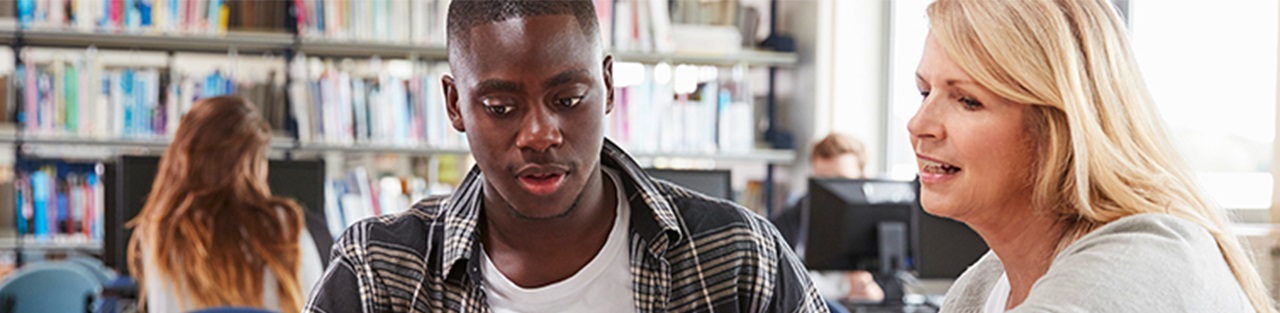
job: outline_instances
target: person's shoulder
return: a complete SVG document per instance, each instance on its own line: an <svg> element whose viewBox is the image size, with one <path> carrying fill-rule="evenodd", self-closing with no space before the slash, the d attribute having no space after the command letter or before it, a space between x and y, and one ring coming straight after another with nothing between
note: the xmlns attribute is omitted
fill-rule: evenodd
<svg viewBox="0 0 1280 313"><path fill-rule="evenodd" d="M1192 221L1166 214L1138 214L1113 221L1084 236L1064 249L1053 262L1049 270L1033 287L1032 296L1040 300L1030 302L1032 307L1043 308L1067 306L1081 308L1086 311L1204 311L1216 308L1221 312L1236 312L1235 308L1246 308L1248 303L1241 301L1241 290L1214 239L1207 229Z"/></svg>
<svg viewBox="0 0 1280 313"><path fill-rule="evenodd" d="M450 200L449 195L427 197L417 202L408 210L403 212L366 218L356 222L347 227L335 245L335 252L341 253L353 251L365 251L371 247L387 248L420 254L426 250L432 241L439 238L432 238L433 233L438 236L442 234L444 214Z"/></svg>
<svg viewBox="0 0 1280 313"><path fill-rule="evenodd" d="M1173 215L1156 213L1146 213L1133 215L1115 220L1082 237L1064 250L1063 254L1067 255L1110 246L1121 246L1126 250L1134 249L1145 252L1135 256L1175 253L1189 253L1202 254L1202 250L1217 251L1217 243L1207 229L1196 223Z"/></svg>
<svg viewBox="0 0 1280 313"><path fill-rule="evenodd" d="M1134 215L1115 220L1089 233L1063 249L1054 262L1055 267L1060 267L1103 270L1086 270L1093 273L1109 273L1099 277L1121 278L1128 276L1144 276L1157 280L1197 279L1202 275L1213 276L1225 271L1231 277L1228 267L1215 239L1205 227L1186 219L1167 214L1149 213Z"/></svg>

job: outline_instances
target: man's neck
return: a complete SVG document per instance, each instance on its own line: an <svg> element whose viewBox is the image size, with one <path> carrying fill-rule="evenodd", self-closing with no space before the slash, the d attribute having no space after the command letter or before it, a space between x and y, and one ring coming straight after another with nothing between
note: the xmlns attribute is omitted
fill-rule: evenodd
<svg viewBox="0 0 1280 313"><path fill-rule="evenodd" d="M568 277L587 264L603 247L612 228L617 206L616 186L603 172L599 166L589 179L577 207L565 216L546 220L527 219L508 214L486 214L480 234L485 250L498 268L512 281L524 287L542 286ZM488 209L495 205L507 205L503 203L490 203L486 201L486 212L501 212L501 209Z"/></svg>
<svg viewBox="0 0 1280 313"><path fill-rule="evenodd" d="M983 221L969 224L972 228L982 236L995 254L999 257L1010 283L1011 290L1008 300L1008 308L1016 307L1024 301L1034 283L1048 271L1056 252L1057 247L1064 234L1064 225L1038 208L1026 207L1022 209L1005 210L1001 212L1017 212L999 217L994 221Z"/></svg>

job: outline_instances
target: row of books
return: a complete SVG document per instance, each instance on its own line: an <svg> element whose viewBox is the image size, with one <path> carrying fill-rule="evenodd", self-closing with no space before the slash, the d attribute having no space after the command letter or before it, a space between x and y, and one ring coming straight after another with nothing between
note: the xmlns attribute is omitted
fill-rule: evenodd
<svg viewBox="0 0 1280 313"><path fill-rule="evenodd" d="M335 144L372 143L410 146L465 147L465 137L451 128L446 113L439 79L447 69L446 64L395 60L383 61L377 58L361 61L314 58L298 55L291 67L294 76L306 79L295 79L287 92L293 106L291 111L298 128L299 140L305 143L326 143Z"/></svg>
<svg viewBox="0 0 1280 313"><path fill-rule="evenodd" d="M749 21L742 21L739 13L745 9L737 0L681 0L661 1L639 0L596 0L596 6L605 39L616 51L714 53L732 53L740 51L744 44L754 41L755 30L758 26L754 9L750 10ZM742 40L745 35L749 40Z"/></svg>
<svg viewBox="0 0 1280 313"><path fill-rule="evenodd" d="M327 178L325 186L326 203L325 207L328 226L330 231L335 237L352 224L360 220L374 216L404 212L416 201L431 195L448 194L453 190L450 185L438 183L431 184L424 178L385 175L381 177L373 177L365 167L354 167L343 176Z"/></svg>
<svg viewBox="0 0 1280 313"><path fill-rule="evenodd" d="M164 34L219 34L231 30L248 30L286 32L289 6L285 1L228 0L17 0L17 17L22 28L35 29L72 30L87 32L118 32Z"/></svg>
<svg viewBox="0 0 1280 313"><path fill-rule="evenodd" d="M450 0L293 0L297 9L297 26L304 38L318 38L338 40L348 40L439 45L445 44L446 15Z"/></svg>
<svg viewBox="0 0 1280 313"><path fill-rule="evenodd" d="M279 133L285 131L292 121L300 142L344 145L369 144L412 147L465 148L465 135L453 130L447 116L439 78L448 70L445 63L402 60L314 58L299 53L287 70L292 71L291 85L285 85L283 59L258 60L266 65L194 68L194 59L179 55L144 65L122 65L109 59L106 52L89 51L38 57L26 57L17 70L17 98L21 111L15 118L27 133L38 135L70 135L92 138L164 137L175 132L181 117L197 99L226 94L242 95L261 107L265 117ZM748 153L755 145L755 110L742 67L720 68L707 66L619 63L616 67L615 111L608 117L610 137L635 151L700 153L719 152ZM244 67L259 69L253 76ZM126 53L114 57L137 57ZM250 63L244 60L229 63Z"/></svg>
<svg viewBox="0 0 1280 313"><path fill-rule="evenodd" d="M596 0L596 10L602 26L602 34L608 34L605 38L605 43L610 43L615 50L622 51L671 52L676 48L671 38L671 21L667 1L631 0Z"/></svg>
<svg viewBox="0 0 1280 313"><path fill-rule="evenodd" d="M43 161L21 160L18 165L18 174L13 185L15 191L14 195L17 232L21 237L32 237L40 241L68 238L82 241L99 240L103 237L103 222L105 203L103 184L100 178L97 163L76 163L61 161Z"/></svg>
<svg viewBox="0 0 1280 313"><path fill-rule="evenodd" d="M447 10L450 0L117 0L17 0L17 18L23 28L29 29L156 34L221 34L227 31L260 31L285 33L295 26L301 36L307 39L437 45L445 44ZM726 27L731 34L740 23L743 6L738 0L683 0L661 1L639 0L594 0L605 45L621 51L670 52L685 48L699 49L704 47L677 47L686 25L714 25ZM0 18L15 14L6 6L0 6ZM717 41L734 44L733 40ZM718 36L720 32L704 33ZM696 27L689 31L703 31Z"/></svg>
<svg viewBox="0 0 1280 313"><path fill-rule="evenodd" d="M102 61L94 50L81 53L64 54L60 53L45 57L30 57L18 66L16 76L20 77L17 98L22 110L15 119L28 133L36 135L69 135L90 138L161 137L175 133L181 116L198 99L227 94L242 94L261 106L272 126L283 127L284 117L282 100L283 84L274 78L263 81L237 80L224 71L215 70L205 73L172 70L159 64L121 65Z"/></svg>
<svg viewBox="0 0 1280 313"><path fill-rule="evenodd" d="M664 64L653 66L633 64L615 66L615 75L621 83L615 87L615 105L613 113L607 118L609 125L609 137L634 151L653 152L710 153L717 152L746 153L754 149L755 137L753 118L755 109L740 68L722 68L681 65L673 68Z"/></svg>
<svg viewBox="0 0 1280 313"><path fill-rule="evenodd" d="M31 67L20 65L17 74L23 78L18 87L23 110L18 116L18 122L24 125L28 132L41 135L56 134L68 134L82 136L120 137L126 135L154 134L163 131L165 121L158 104L160 78L159 69L134 68L92 70L74 64L56 63L51 65Z"/></svg>

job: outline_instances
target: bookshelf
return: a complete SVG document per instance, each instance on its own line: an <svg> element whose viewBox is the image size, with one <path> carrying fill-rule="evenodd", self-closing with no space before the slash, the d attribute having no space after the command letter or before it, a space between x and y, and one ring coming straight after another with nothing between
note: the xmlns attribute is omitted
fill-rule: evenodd
<svg viewBox="0 0 1280 313"><path fill-rule="evenodd" d="M153 148L159 150L167 148L171 141L168 137L128 138L97 138L67 135L21 135L11 129L7 131L0 131L0 144L32 146L82 146L116 148ZM272 150L290 150L295 149L294 138L276 136L270 144Z"/></svg>
<svg viewBox="0 0 1280 313"><path fill-rule="evenodd" d="M631 51L607 51L615 57L615 62L630 62L650 64L661 63L730 66L740 65L778 67L793 67L798 61L796 54L761 50L745 50L740 52L722 53L655 53ZM433 60L447 60L447 49L443 46L423 46L407 44L383 43L376 42L358 43L324 39L303 39L297 51L310 55L336 57L368 57L377 56L385 58L411 58Z"/></svg>
<svg viewBox="0 0 1280 313"><path fill-rule="evenodd" d="M352 80L360 79L387 84L386 75L369 75L365 67L404 60L413 64L412 74L398 77L393 82L407 85L437 83L440 66L447 58L440 21L429 17L425 23L413 19L411 35L378 32L389 31L386 25L354 29L363 34L343 34L317 28L314 20L298 17L281 18L266 24L285 25L276 29L255 29L249 28L181 30L185 26L163 29L129 26L128 21L115 20L116 28L104 29L86 28L82 25L41 25L22 27L11 17L7 19L0 14L0 44L14 48L16 64L23 65L23 49L82 49L142 51L154 54L137 54L166 78L179 72L173 68L184 64L178 56L184 53L215 53L230 58L249 59L258 54L281 56L279 87L284 89L285 96L276 100L281 111L296 114L299 107L298 99L310 99L301 105L320 105L317 99L295 98L289 94L295 85L322 82L324 75L349 73ZM456 157L470 154L464 142L440 141L426 134L392 140L370 136L362 139L358 133L340 138L330 138L315 134L303 135L296 116L289 115L284 123L273 122L278 136L271 143L271 149L290 158L300 155L363 155L392 154L430 157L433 169L443 167L436 163L465 164ZM125 153L141 150L154 151L165 149L170 143L163 130L141 135L126 132L119 136L90 136L53 132L30 131L19 125L14 129L0 129L0 146L12 146L15 159L22 160L28 153L24 147L91 147ZM796 53L745 49L722 52L653 52L624 49L608 51L615 57L615 63L665 64L674 67L681 65L724 68L792 68L799 62ZM797 156L794 150L753 147L728 150L708 149L667 149L661 146L628 148L637 159L700 159L763 164L767 169L766 186L771 185L773 166L791 164ZM102 251L101 240L38 240L0 236L0 250ZM17 85L25 83L22 77L10 73L7 100L20 113L25 110L19 101ZM748 87L712 81L716 88L735 88L735 102L741 96L748 105L765 106L754 101ZM404 93L434 96L439 92L423 86ZM755 87L768 89L770 106L773 98L773 78L771 74L769 85ZM425 124L440 124L437 116L422 116ZM357 59L357 69L353 70L346 59ZM425 40L416 40L416 34L430 34ZM414 5L413 12L433 9ZM314 64L324 64L320 73L316 73ZM0 0L0 5L19 5ZM288 1L290 7L303 1ZM439 106L437 102L425 104L429 107ZM449 156L442 162L435 156ZM389 0L369 0L374 4ZM711 115L711 123L716 123L716 115ZM719 96L713 88L711 98ZM297 8L304 12L315 8Z"/></svg>
<svg viewBox="0 0 1280 313"><path fill-rule="evenodd" d="M223 35L203 34L179 35L135 34L123 33L89 33L59 30L23 30L10 34L10 38L20 37L23 45L46 47L88 47L93 46L99 49L128 49L163 51L210 52L220 52L225 53L231 49L241 53L284 52L291 47L294 41L293 36L281 33L255 32L229 32ZM0 35L0 41L5 38Z"/></svg>
<svg viewBox="0 0 1280 313"><path fill-rule="evenodd" d="M329 152L352 153L395 154L431 155L435 154L466 155L470 153L469 149L462 147L444 147L424 146L402 145L371 143L337 144L314 143L310 144L303 144L294 149L299 152Z"/></svg>
<svg viewBox="0 0 1280 313"><path fill-rule="evenodd" d="M758 50L745 50L740 52L724 53L652 53L628 51L610 51L619 62L631 62L651 64L656 63L689 64L727 66L743 65L773 67L792 67L798 62L797 55L793 53L789 53Z"/></svg>
<svg viewBox="0 0 1280 313"><path fill-rule="evenodd" d="M691 159L712 159L722 161L751 162L774 164L788 164L794 161L795 157L795 151L791 150L775 149L756 149L750 152L735 153L731 152L704 153L672 152L636 152L632 153L633 157L638 158L668 158Z"/></svg>
<svg viewBox="0 0 1280 313"><path fill-rule="evenodd" d="M84 251L96 254L102 253L103 245L101 240L77 241L61 241L57 240L51 241L38 241L31 238L9 238L0 238L0 250L20 250L59 251Z"/></svg>
<svg viewBox="0 0 1280 313"><path fill-rule="evenodd" d="M373 42L355 42L332 39L299 38L299 44L298 51L309 55L329 57L361 57L366 58L376 56L384 58L402 58L436 60L447 60L447 49L442 45L419 45L403 43Z"/></svg>

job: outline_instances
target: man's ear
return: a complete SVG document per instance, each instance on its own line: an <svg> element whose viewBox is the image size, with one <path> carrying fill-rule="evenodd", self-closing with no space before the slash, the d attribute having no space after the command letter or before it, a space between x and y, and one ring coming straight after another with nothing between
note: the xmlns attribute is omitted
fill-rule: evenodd
<svg viewBox="0 0 1280 313"><path fill-rule="evenodd" d="M454 129L460 132L465 132L465 128L458 104L458 92L453 77L447 73L441 78L447 113Z"/></svg>
<svg viewBox="0 0 1280 313"><path fill-rule="evenodd" d="M607 91L606 98L606 115L611 113L614 107L614 97L613 72L612 70L613 60L611 55L606 55L603 62L603 74L605 85Z"/></svg>

